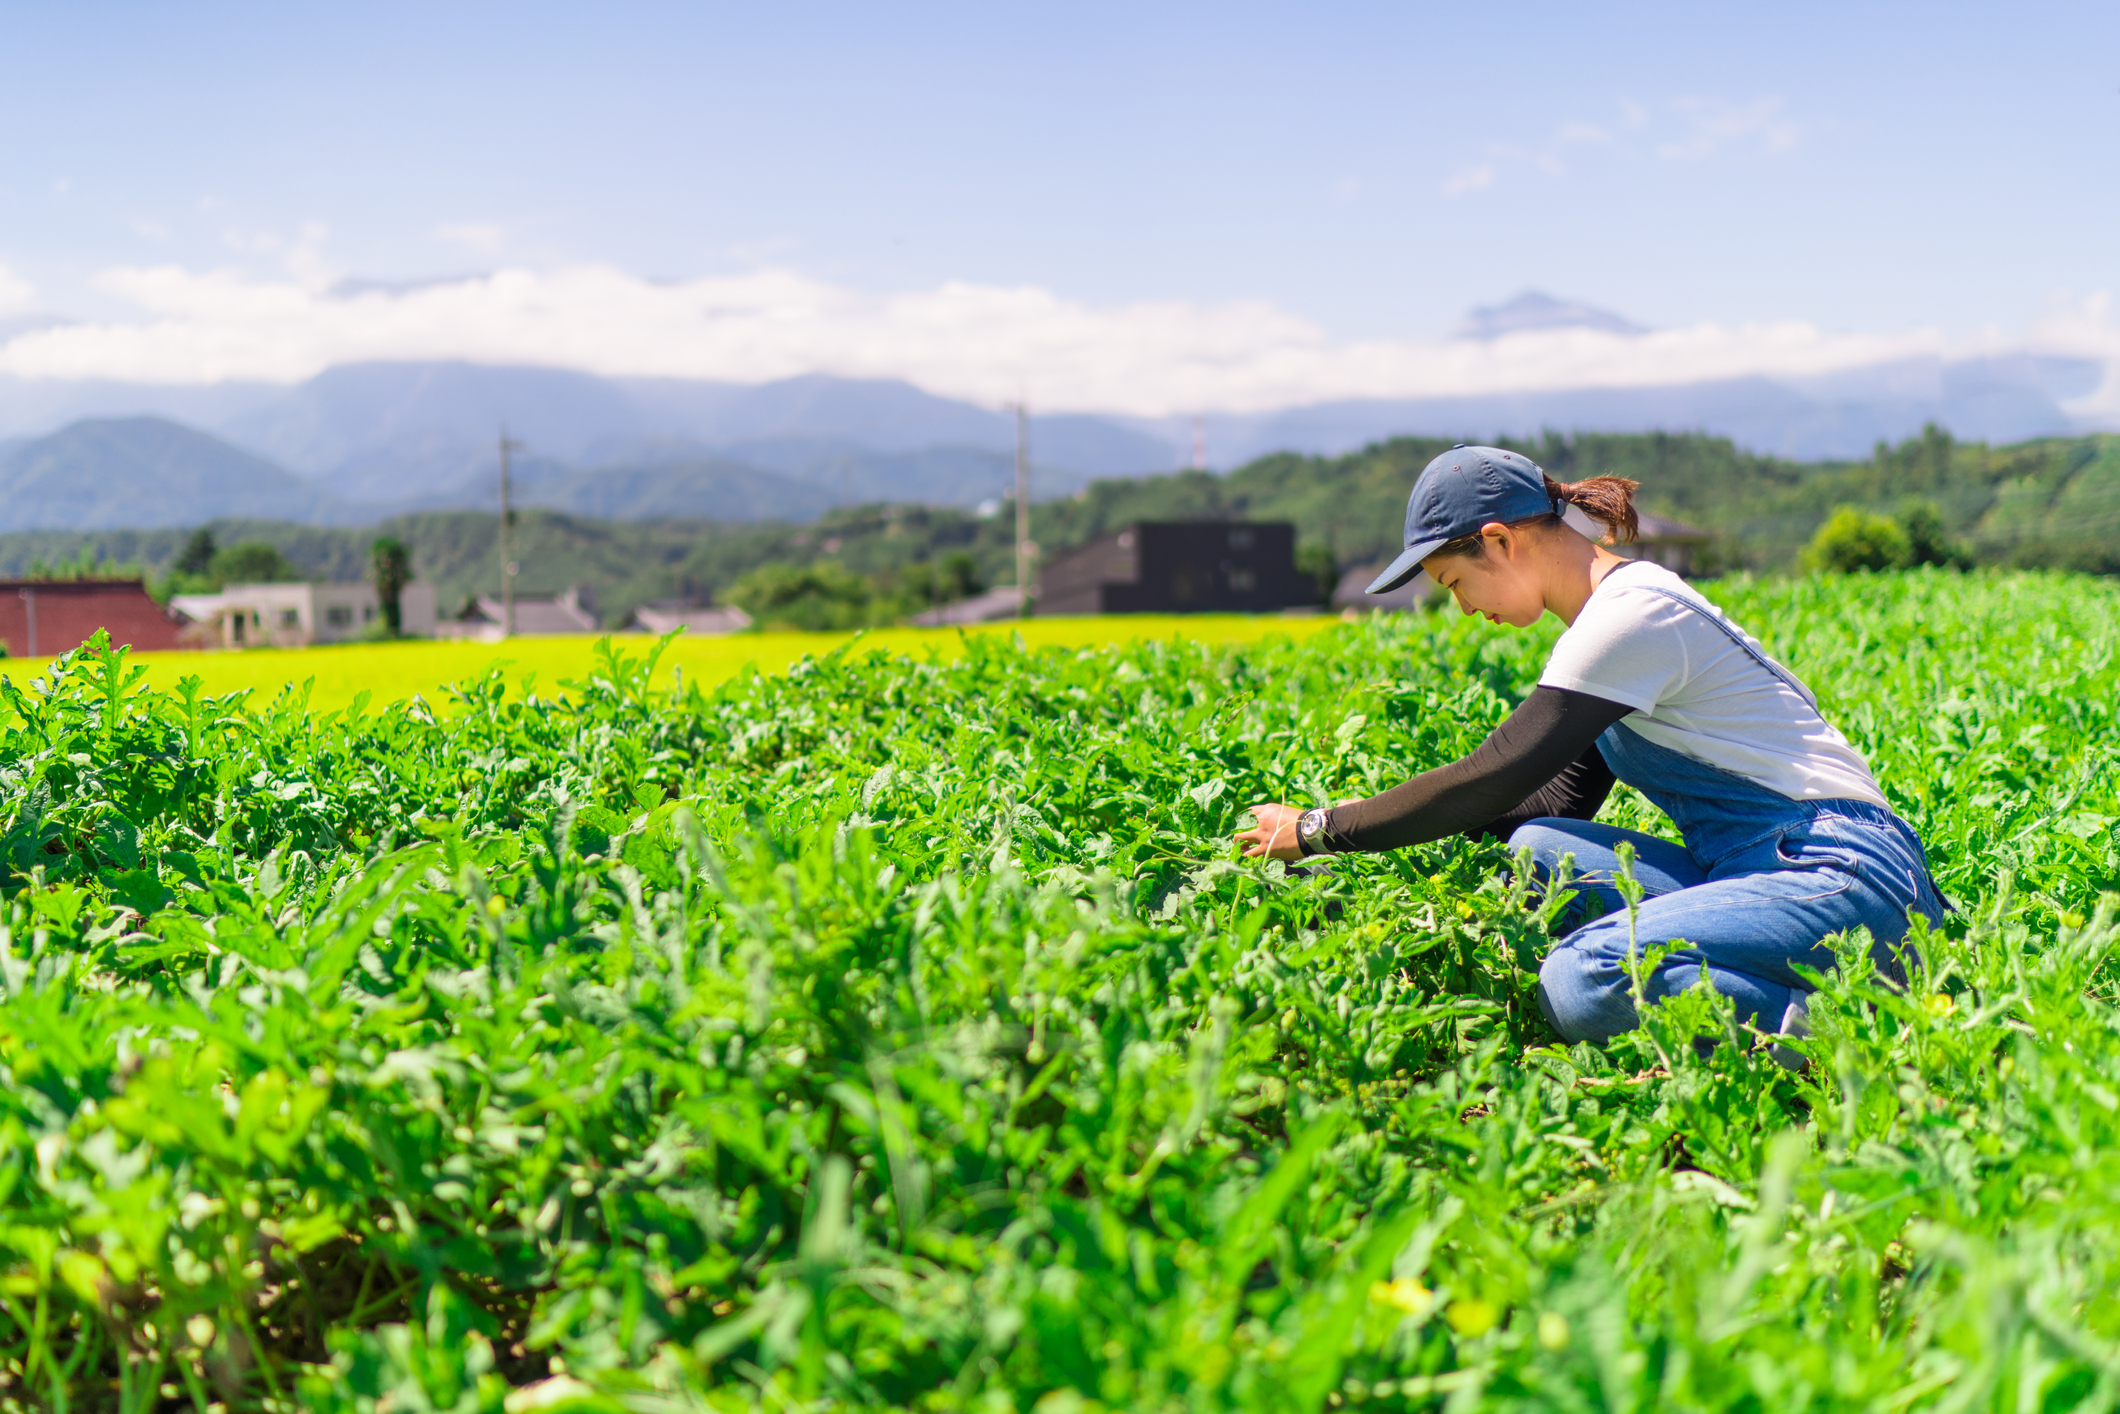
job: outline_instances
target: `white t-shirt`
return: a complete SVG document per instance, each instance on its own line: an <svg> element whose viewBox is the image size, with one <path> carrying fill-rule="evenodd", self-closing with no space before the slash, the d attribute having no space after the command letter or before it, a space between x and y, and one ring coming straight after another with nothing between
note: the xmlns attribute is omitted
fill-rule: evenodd
<svg viewBox="0 0 2120 1414"><path fill-rule="evenodd" d="M1610 571L1557 643L1539 680L1543 686L1582 692L1635 709L1623 722L1646 740L1732 772L1792 800L1853 799L1888 806L1865 760L1807 699L1761 664L1703 613L1726 625L1764 658L1760 645L1675 574L1643 560ZM1683 597L1691 609L1652 589Z"/></svg>

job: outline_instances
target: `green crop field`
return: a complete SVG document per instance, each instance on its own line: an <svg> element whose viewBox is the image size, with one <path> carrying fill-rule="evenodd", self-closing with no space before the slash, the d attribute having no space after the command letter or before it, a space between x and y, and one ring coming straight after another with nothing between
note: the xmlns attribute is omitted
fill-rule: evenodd
<svg viewBox="0 0 2120 1414"><path fill-rule="evenodd" d="M850 649L674 692L639 644L522 693L498 670L449 698L335 712L225 697L92 651L6 688L6 925L0 949L0 1407L25 1410L652 1411L889 1408L1086 1414L1093 1409L2100 1410L2120 1403L2120 1000L2114 994L2120 854L2120 589L2090 577L1923 573L1713 585L1709 591L1808 678L1927 839L1954 913L1908 995L1870 981L1857 943L1814 999L1808 1070L1795 1075L1743 1044L1713 995L1690 993L1605 1050L1557 1045L1529 999L1549 909L1498 846L1458 841L1301 872L1233 863L1229 836L1254 799L1324 800L1389 784L1470 748L1528 687L1552 638L1438 613L1220 645L1170 639L1070 648L975 635L951 656ZM1607 818L1654 827L1646 803L1623 793Z"/></svg>

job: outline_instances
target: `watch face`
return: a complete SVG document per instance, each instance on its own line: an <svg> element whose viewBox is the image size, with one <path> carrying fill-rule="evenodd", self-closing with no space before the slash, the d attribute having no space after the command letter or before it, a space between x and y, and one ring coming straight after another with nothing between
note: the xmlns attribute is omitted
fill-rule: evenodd
<svg viewBox="0 0 2120 1414"><path fill-rule="evenodd" d="M1297 828L1300 837L1307 838L1314 836L1324 828L1327 812L1322 808L1314 808L1299 817Z"/></svg>

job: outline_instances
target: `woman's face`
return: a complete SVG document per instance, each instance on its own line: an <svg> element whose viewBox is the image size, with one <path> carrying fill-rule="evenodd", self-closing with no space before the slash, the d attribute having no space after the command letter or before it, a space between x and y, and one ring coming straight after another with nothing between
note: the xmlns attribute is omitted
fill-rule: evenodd
<svg viewBox="0 0 2120 1414"><path fill-rule="evenodd" d="M1547 610L1544 587L1528 536L1495 522L1482 527L1482 553L1478 555L1436 555L1422 561L1424 569L1439 586L1451 592L1465 614L1483 614L1493 622L1521 628L1536 624Z"/></svg>

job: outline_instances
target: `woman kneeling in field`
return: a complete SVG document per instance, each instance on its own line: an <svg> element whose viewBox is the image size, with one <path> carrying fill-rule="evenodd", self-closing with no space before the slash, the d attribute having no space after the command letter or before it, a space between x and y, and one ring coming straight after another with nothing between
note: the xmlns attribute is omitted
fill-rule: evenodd
<svg viewBox="0 0 2120 1414"><path fill-rule="evenodd" d="M1811 691L1678 576L1648 561L1623 559L1562 522L1563 504L1573 504L1621 542L1635 537L1634 482L1605 476L1562 485L1516 452L1465 445L1434 459L1419 476L1409 501L1404 552L1369 588L1377 593L1401 586L1423 568L1470 613L1525 628L1552 610L1566 625L1531 695L1470 755L1371 798L1307 812L1282 803L1255 806L1256 827L1237 836L1254 858L1393 849L1465 832L1507 838L1512 849L1528 846L1544 878L1572 855L1577 902L1563 918L1574 923L1542 964L1538 992L1549 1021L1567 1041L1605 1040L1638 1024L1628 970L1630 924L1615 882L1620 843L1632 843L1643 899L1632 932L1641 955L1682 939L1645 979L1645 995L1660 1000L1707 975L1751 1026L1802 1034L1807 986L1792 965L1833 966L1825 936L1864 925L1875 940L1880 972L1904 978L1890 946L1905 937L1910 912L1938 921L1944 911L1916 832L1890 809L1864 759L1822 715ZM1678 825L1683 845L1592 821L1616 777L1640 790ZM1604 915L1584 924L1585 893L1603 900Z"/></svg>

